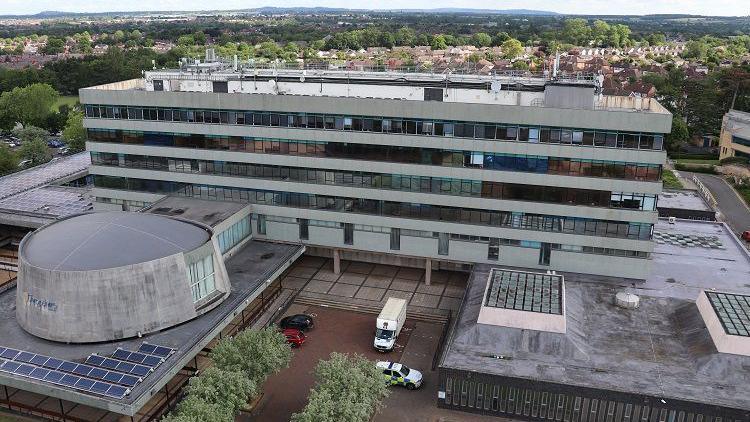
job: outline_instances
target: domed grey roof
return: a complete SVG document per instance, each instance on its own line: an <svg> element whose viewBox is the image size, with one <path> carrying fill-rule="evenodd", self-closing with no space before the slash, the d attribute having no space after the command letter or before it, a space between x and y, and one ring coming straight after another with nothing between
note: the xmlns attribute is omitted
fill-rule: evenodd
<svg viewBox="0 0 750 422"><path fill-rule="evenodd" d="M53 223L35 232L24 240L21 254L29 264L44 269L60 271L82 271L113 268L150 261L183 252L194 250L209 240L210 234L207 230L197 225L167 217L149 214L126 212L103 212L79 215Z"/></svg>

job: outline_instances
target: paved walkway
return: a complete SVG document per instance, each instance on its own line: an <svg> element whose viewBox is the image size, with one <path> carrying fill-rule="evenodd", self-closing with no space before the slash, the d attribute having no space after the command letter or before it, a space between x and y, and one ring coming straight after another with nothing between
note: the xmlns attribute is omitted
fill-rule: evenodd
<svg viewBox="0 0 750 422"><path fill-rule="evenodd" d="M424 282L424 269L402 267L353 261L342 261L340 274L333 274L331 259L309 256L304 256L298 260L283 279L282 284L284 288L299 289L306 293L348 303L366 303L378 306L386 301L388 297L399 297L409 301L409 307L429 309L451 310L455 313L459 308L468 277L467 273L439 270L433 271L429 287Z"/></svg>

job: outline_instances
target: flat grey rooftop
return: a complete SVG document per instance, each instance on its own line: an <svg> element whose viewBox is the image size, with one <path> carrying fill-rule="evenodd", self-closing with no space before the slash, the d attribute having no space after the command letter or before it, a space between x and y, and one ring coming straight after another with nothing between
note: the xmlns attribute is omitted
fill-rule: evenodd
<svg viewBox="0 0 750 422"><path fill-rule="evenodd" d="M711 209L697 192L698 191L684 190L665 190L658 196L658 208L667 208L691 210L711 211Z"/></svg>
<svg viewBox="0 0 750 422"><path fill-rule="evenodd" d="M82 152L77 154L56 159L45 164L27 169L22 171L5 176L0 177L0 200L8 197L28 190L55 182L59 183L64 181L69 178L74 178L86 173L91 163L89 152Z"/></svg>
<svg viewBox="0 0 750 422"><path fill-rule="evenodd" d="M750 357L718 353L695 304L700 291L715 288L719 291L746 294L750 293L750 258L723 224L683 220L672 226L660 219L656 229L715 236L725 245L725 249L656 245L652 276L644 282L622 279L565 273L567 333L563 334L476 324L491 265L475 265L455 327L448 340L441 366L546 382L586 387L706 403L750 410L750 396L746 393L750 380ZM624 310L613 305L614 295L620 291L629 291L642 297L637 310ZM495 359L497 355L507 356L507 360Z"/></svg>
<svg viewBox="0 0 750 422"><path fill-rule="evenodd" d="M213 227L235 214L248 205L234 202L204 200L185 197L167 196L148 207L144 212L153 214L173 216L198 222Z"/></svg>
<svg viewBox="0 0 750 422"><path fill-rule="evenodd" d="M20 252L27 261L36 267L59 271L80 271L113 268L150 261L179 253L193 250L206 243L210 238L210 233L204 227L171 218L154 215L116 211L114 212L88 213L59 220L30 234L25 238Z"/></svg>
<svg viewBox="0 0 750 422"><path fill-rule="evenodd" d="M52 342L29 334L17 324L15 314L16 288L0 293L0 346L24 350L58 358L81 362L90 354L109 355L118 347L135 351L143 341L173 348L176 352L132 390L131 394L122 401L79 392L63 387L56 387L49 384L0 372L0 384L14 385L19 388L67 399L84 396L99 403L98 407L104 408L108 402L111 410L124 404L131 405L143 396L144 400L151 396L150 390L166 381L165 376L170 378L176 367L181 368L209 341L215 336L217 331L224 327L235 311L247 300L251 300L262 291L268 278L276 271L283 268L303 250L303 246L251 240L235 255L226 262L232 285L230 294L220 305L198 318L163 331L132 339L108 343L86 344L67 344Z"/></svg>

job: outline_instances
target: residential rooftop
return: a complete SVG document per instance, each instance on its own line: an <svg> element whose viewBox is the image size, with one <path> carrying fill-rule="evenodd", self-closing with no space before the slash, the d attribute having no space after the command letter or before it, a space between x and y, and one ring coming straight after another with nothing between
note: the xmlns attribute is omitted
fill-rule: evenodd
<svg viewBox="0 0 750 422"><path fill-rule="evenodd" d="M720 223L678 220L673 226L661 219L655 229L667 234L680 233L687 235L712 237L721 244L721 248L669 243L656 244L652 274L644 283L632 280L564 273L567 329L564 334L477 323L491 266L482 264L474 266L456 325L448 340L441 367L485 372L496 375L642 395L704 403L750 410L750 397L745 390L750 380L750 357L718 352L696 304L696 299L704 292L718 291L738 295L750 295L750 256L726 226ZM624 310L614 305L614 294L625 291L640 296L640 308Z"/></svg>

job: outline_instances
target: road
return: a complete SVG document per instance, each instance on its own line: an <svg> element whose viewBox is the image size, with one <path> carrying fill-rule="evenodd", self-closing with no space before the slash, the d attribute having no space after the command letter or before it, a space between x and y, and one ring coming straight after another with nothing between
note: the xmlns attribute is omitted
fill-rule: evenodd
<svg viewBox="0 0 750 422"><path fill-rule="evenodd" d="M714 175L684 172L680 172L682 176L692 180L693 175L697 176L700 181L709 189L716 199L723 218L736 234L740 234L742 231L750 229L750 210L738 196L731 186L720 177Z"/></svg>

